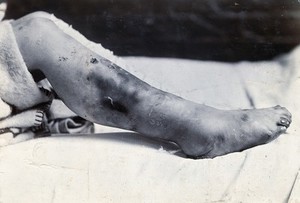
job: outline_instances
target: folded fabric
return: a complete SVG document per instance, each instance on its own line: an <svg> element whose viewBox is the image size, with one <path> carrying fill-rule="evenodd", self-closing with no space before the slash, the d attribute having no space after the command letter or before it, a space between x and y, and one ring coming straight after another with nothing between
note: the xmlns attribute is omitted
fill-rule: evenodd
<svg viewBox="0 0 300 203"><path fill-rule="evenodd" d="M76 117L60 119L56 119L49 121L47 127L48 127L51 134L56 134L65 133L72 134L81 133L85 133L89 134L90 133L94 133L94 127L93 123L86 120L80 117L76 116Z"/></svg>
<svg viewBox="0 0 300 203"><path fill-rule="evenodd" d="M51 84L50 84L46 78L38 83L39 86L50 91L50 89L55 96L57 98L53 100L50 108L46 113L45 121L46 127L49 131L51 134L68 133L66 134L85 133L94 133L94 125L93 123L82 118L77 115L68 108L58 97L52 88Z"/></svg>

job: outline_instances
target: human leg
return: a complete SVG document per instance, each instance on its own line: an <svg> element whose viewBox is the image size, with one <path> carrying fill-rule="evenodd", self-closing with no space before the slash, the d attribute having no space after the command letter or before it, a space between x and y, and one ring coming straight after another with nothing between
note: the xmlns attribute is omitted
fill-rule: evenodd
<svg viewBox="0 0 300 203"><path fill-rule="evenodd" d="M92 51L58 29L56 25L47 18L31 18L27 20L18 20L12 23L20 50L26 63L30 70L38 69L42 71L48 79L57 93L69 108L82 117L99 124L107 125L135 131L151 137L172 141L178 144L187 155L196 157L201 156L212 157L246 149L258 145L266 143L275 138L286 130L291 121L291 115L285 108L277 107L257 110L225 111L188 101L150 86L103 57L98 53Z"/></svg>

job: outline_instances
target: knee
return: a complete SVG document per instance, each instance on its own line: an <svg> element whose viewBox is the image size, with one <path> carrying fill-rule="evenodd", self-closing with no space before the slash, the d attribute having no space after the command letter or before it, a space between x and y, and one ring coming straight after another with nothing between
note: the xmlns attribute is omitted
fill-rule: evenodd
<svg viewBox="0 0 300 203"><path fill-rule="evenodd" d="M27 18L27 20L31 19L40 18L51 19L51 14L48 13L43 11L37 11L32 13L25 15L27 16L22 17L26 20Z"/></svg>
<svg viewBox="0 0 300 203"><path fill-rule="evenodd" d="M23 56L26 52L28 56L29 54L29 50L33 50L32 51L36 56L36 52L35 49L48 40L49 34L50 34L55 31L55 24L51 20L46 18L34 17L35 18L31 18L24 20L25 19L21 19L14 21L11 22L17 42ZM27 57L30 58L32 57Z"/></svg>
<svg viewBox="0 0 300 203"><path fill-rule="evenodd" d="M22 30L22 28L30 27L30 30L35 30L33 31L37 32L37 30L41 30L42 28L46 28L52 25L53 23L51 19L51 14L41 11L37 11L39 12L34 12L27 15L21 18L11 22L14 28L19 28L16 30ZM37 28L39 29L36 29Z"/></svg>
<svg viewBox="0 0 300 203"><path fill-rule="evenodd" d="M44 32L49 32L52 28L53 30L53 26L55 26L53 21L47 18L41 17L36 16L36 17L29 18L25 19L22 19L22 21L15 24L18 28L19 32L21 30L26 32L27 31L31 34L35 33L34 34L36 35L39 34L43 34L39 36L43 36ZM27 28L28 29L23 29L23 28ZM14 27L14 24L13 25Z"/></svg>

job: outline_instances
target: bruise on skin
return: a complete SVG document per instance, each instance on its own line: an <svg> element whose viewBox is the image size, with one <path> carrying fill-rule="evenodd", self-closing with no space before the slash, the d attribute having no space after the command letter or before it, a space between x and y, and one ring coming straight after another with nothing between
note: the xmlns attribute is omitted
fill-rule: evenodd
<svg viewBox="0 0 300 203"><path fill-rule="evenodd" d="M117 74L121 81L121 85L117 85L117 83L115 80L108 78L107 79L102 76L100 77L96 77L93 75L89 78L91 82L96 83L94 84L98 87L102 95L107 93L111 95L118 95L118 98L122 98L123 101L127 101L125 103L129 102L131 106L133 106L140 102L139 96L138 95L140 91L137 89L138 85L134 86L134 90L129 92L127 83L126 82L130 81L130 79L128 79L128 81L123 79L121 75ZM125 76L127 77L131 77L130 74L129 76ZM124 103L123 106L125 106Z"/></svg>
<svg viewBox="0 0 300 203"><path fill-rule="evenodd" d="M100 62L96 59L98 58L91 58L90 61L90 63L95 64L99 63Z"/></svg>
<svg viewBox="0 0 300 203"><path fill-rule="evenodd" d="M65 61L69 59L66 57L59 57L59 61Z"/></svg>
<svg viewBox="0 0 300 203"><path fill-rule="evenodd" d="M77 52L76 53L76 49L77 48L73 47L73 51L71 53L72 56L76 54Z"/></svg>
<svg viewBox="0 0 300 203"><path fill-rule="evenodd" d="M245 113L244 112L241 116L241 120L245 122L249 121L249 116Z"/></svg>
<svg viewBox="0 0 300 203"><path fill-rule="evenodd" d="M103 107L107 108L111 110L120 112L121 113L128 114L128 109L121 103L117 101L113 101L110 97L105 97L102 101L102 103Z"/></svg>

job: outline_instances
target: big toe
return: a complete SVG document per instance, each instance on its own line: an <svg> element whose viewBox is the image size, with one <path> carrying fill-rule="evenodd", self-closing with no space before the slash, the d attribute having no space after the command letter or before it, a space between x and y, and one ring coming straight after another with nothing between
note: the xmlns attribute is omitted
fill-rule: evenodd
<svg viewBox="0 0 300 203"><path fill-rule="evenodd" d="M292 115L287 109L287 108L279 106L280 105L276 105L278 106L272 107L276 110L277 114L279 114L288 118L290 121L290 123L292 119Z"/></svg>
<svg viewBox="0 0 300 203"><path fill-rule="evenodd" d="M274 107L276 111L277 117L276 115L277 123L276 121L277 127L277 132L278 134L285 133L286 131L289 127L292 121L292 115L285 107L277 106L275 107Z"/></svg>
<svg viewBox="0 0 300 203"><path fill-rule="evenodd" d="M288 128L289 127L291 123L291 119L287 117L280 117L279 121L277 123L278 126L280 126Z"/></svg>

